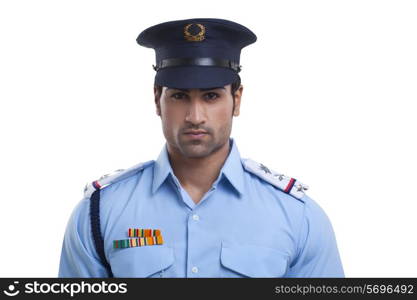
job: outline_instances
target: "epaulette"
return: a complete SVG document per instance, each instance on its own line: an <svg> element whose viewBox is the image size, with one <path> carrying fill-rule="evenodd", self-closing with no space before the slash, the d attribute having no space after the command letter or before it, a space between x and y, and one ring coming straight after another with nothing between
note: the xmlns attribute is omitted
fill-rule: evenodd
<svg viewBox="0 0 417 300"><path fill-rule="evenodd" d="M301 199L304 195L304 191L308 189L308 186L295 179L276 172L268 168L264 165L253 160L248 158L242 158L242 162L245 169L250 172L256 175L265 181L280 189L282 191L293 196L298 199Z"/></svg>
<svg viewBox="0 0 417 300"><path fill-rule="evenodd" d="M90 197L95 190L101 189L109 185L120 181L144 169L144 168L155 161L151 160L149 161L140 163L133 166L127 169L119 169L111 173L103 175L99 179L94 181L90 183L87 183L84 189L84 197Z"/></svg>

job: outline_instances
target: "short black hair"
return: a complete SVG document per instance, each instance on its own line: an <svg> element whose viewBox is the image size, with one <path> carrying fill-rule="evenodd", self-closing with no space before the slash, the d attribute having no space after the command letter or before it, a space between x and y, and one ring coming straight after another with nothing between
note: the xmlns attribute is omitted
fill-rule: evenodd
<svg viewBox="0 0 417 300"><path fill-rule="evenodd" d="M231 88L231 93L233 97L233 101L234 99L234 95L235 93L239 88L241 84L241 79L239 75L237 75L237 79L233 82L232 81ZM157 89L159 98L161 94L162 93L162 89L163 87L159 85L155 84L154 83L154 87Z"/></svg>

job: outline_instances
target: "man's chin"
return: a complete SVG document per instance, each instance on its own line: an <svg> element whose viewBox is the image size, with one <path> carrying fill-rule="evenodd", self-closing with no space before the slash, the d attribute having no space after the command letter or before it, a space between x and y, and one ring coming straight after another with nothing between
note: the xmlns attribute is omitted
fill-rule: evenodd
<svg viewBox="0 0 417 300"><path fill-rule="evenodd" d="M200 158L205 157L210 154L211 151L209 149L206 144L207 143L195 143L195 141L191 142L188 142L181 145L181 152L185 157L190 158Z"/></svg>

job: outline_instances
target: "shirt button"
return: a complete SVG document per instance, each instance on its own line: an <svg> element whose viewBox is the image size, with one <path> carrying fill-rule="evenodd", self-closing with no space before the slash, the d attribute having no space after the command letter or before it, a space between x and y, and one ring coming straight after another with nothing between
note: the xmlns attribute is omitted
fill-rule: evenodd
<svg viewBox="0 0 417 300"><path fill-rule="evenodd" d="M192 216L193 220L198 221L200 219L198 215L196 214L195 214Z"/></svg>
<svg viewBox="0 0 417 300"><path fill-rule="evenodd" d="M192 267L191 271L194 273L198 273L198 268L196 267Z"/></svg>

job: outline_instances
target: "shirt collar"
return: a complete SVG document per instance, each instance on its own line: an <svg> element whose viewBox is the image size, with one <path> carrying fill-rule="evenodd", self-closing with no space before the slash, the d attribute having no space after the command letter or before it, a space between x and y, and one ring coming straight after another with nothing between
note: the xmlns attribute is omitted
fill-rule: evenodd
<svg viewBox="0 0 417 300"><path fill-rule="evenodd" d="M221 169L217 180L213 183L213 187L215 187L224 175L239 194L240 196L243 192L244 186L244 171L242 166L240 154L237 147L235 140L232 138L229 139L230 145L230 150L227 158ZM152 189L152 193L154 194L170 174L174 180L179 184L179 183L172 169L169 159L166 142L158 157L155 163L153 178Z"/></svg>

